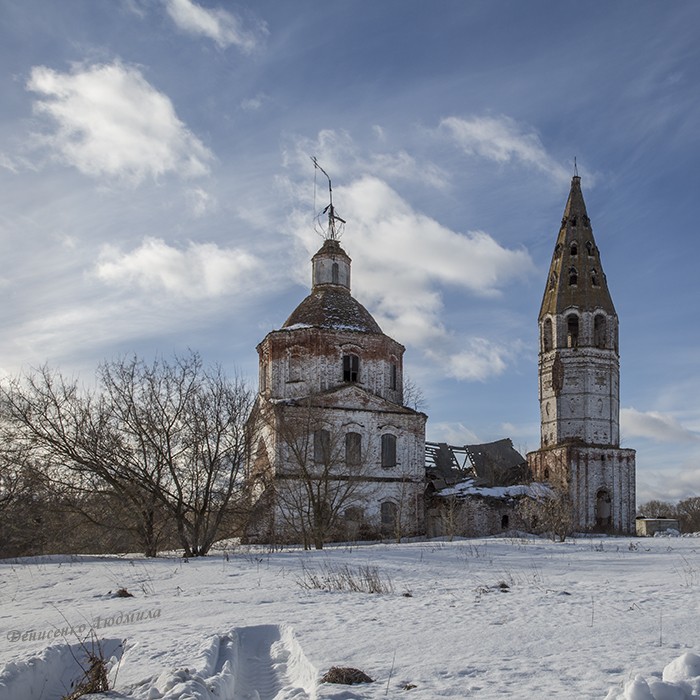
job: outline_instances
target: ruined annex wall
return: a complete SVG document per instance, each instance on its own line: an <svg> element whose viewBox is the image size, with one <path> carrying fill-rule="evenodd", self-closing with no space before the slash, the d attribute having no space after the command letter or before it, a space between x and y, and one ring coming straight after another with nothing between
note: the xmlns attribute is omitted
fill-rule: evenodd
<svg viewBox="0 0 700 700"><path fill-rule="evenodd" d="M522 523L517 513L517 501L472 496L464 499L434 498L427 513L428 536L433 537L457 536L466 537L480 537L501 534L509 530L522 528Z"/></svg>

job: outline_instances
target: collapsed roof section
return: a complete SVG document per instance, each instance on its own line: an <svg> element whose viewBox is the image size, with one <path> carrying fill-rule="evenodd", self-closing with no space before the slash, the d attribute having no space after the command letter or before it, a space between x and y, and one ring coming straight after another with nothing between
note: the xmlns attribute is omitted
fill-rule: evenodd
<svg viewBox="0 0 700 700"><path fill-rule="evenodd" d="M453 446L444 443L426 442L426 475L433 491L439 491L468 479L473 481L475 485L487 487L507 486L527 481L527 463L525 458L514 449L512 442L508 437L494 442L475 445Z"/></svg>

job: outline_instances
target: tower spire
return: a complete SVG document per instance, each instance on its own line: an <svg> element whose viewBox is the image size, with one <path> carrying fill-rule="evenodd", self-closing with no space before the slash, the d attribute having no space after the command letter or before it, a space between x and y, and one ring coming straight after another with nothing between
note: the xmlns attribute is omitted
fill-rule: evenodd
<svg viewBox="0 0 700 700"><path fill-rule="evenodd" d="M581 188L581 178L576 173L572 178L571 185L549 271L549 275L543 298L540 314L540 321L549 314L562 313L566 308L575 307L582 311L591 311L599 309L614 316L615 311L592 230Z"/></svg>

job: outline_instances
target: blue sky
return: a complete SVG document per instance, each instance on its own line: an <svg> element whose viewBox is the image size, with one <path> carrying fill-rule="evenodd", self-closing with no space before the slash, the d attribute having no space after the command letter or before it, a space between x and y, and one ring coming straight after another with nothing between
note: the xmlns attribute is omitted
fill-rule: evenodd
<svg viewBox="0 0 700 700"><path fill-rule="evenodd" d="M45 363L90 381L98 362L135 352L147 358L196 348L206 360L257 381L256 343L281 324L309 289L311 256L321 242L313 227L314 212L326 203L322 181L314 192L313 154L332 176L337 211L348 223L341 243L353 259L353 291L388 333L406 346L405 369L425 395L429 438L458 444L510 437L522 452L539 447L537 384L537 315L575 158L608 283L620 318L622 445L637 449L638 500L679 498L700 492L700 363L696 258L700 148L700 4L693 2L452 1L230 2L223 0L0 0L0 293L0 370L10 375Z"/></svg>

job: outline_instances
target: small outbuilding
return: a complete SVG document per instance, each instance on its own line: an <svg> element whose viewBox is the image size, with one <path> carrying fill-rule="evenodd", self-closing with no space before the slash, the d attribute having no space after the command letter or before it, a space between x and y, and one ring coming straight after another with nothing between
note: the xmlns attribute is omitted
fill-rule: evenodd
<svg viewBox="0 0 700 700"><path fill-rule="evenodd" d="M642 537L652 537L659 533L666 533L670 531L674 531L680 534L680 520L672 518L654 518L636 517L636 535Z"/></svg>

